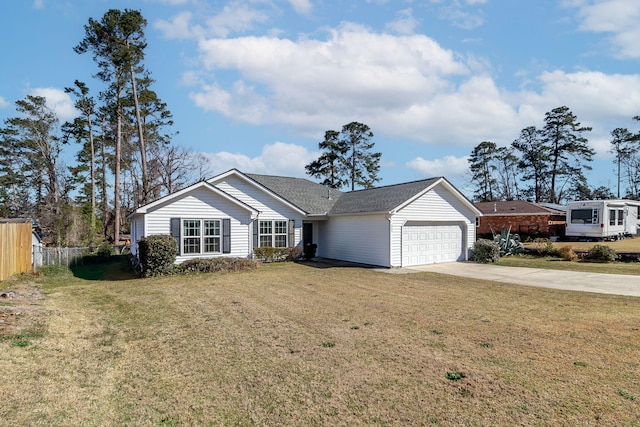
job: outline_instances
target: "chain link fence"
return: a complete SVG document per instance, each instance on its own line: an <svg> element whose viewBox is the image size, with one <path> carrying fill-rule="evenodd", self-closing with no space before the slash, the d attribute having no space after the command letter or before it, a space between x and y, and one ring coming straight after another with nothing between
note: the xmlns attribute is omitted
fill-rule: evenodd
<svg viewBox="0 0 640 427"><path fill-rule="evenodd" d="M43 266L57 265L58 266L69 266L69 267L82 264L83 256L91 254L91 248L87 247L69 248L49 247L45 247L34 245L33 250L33 266L36 271Z"/></svg>

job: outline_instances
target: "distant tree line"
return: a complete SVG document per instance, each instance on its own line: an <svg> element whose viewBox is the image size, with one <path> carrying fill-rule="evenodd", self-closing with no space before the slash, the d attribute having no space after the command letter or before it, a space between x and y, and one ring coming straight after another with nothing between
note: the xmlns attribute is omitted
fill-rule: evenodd
<svg viewBox="0 0 640 427"><path fill-rule="evenodd" d="M617 168L617 196L608 188L603 186L593 189L588 184L585 171L591 170L590 164L595 153L589 146L586 135L592 128L582 126L567 106L561 106L546 113L542 130L532 125L521 130L519 137L508 146L498 147L495 142L483 141L474 148L469 158L469 171L474 190L474 201L490 201L524 199L536 202L561 203L568 200L605 199L623 196L627 198L640 199L640 133L635 134L624 128L618 128L611 132L611 151L614 155ZM624 183L627 192L622 193L621 188ZM640 115L633 118L640 121Z"/></svg>
<svg viewBox="0 0 640 427"><path fill-rule="evenodd" d="M152 88L154 81L144 63L146 44L144 32L147 23L139 11L110 9L100 20L90 19L84 27L85 36L73 50L79 54L91 53L97 67L96 80L101 90L94 95L86 83L76 80L64 90L74 98L74 106L81 114L70 122L62 123L43 97L29 95L16 102L17 117L6 119L0 133L0 217L30 217L38 220L54 245L68 246L93 243L96 239L109 238L118 241L127 215L140 206L203 177L206 170L204 159L182 148L171 145L173 120L171 112ZM77 144L76 164L64 165L61 156L63 145Z"/></svg>

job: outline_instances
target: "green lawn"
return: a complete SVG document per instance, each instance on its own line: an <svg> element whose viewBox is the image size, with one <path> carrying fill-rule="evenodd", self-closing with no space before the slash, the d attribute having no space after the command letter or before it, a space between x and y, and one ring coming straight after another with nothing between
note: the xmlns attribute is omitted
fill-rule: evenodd
<svg viewBox="0 0 640 427"><path fill-rule="evenodd" d="M308 426L391 426L422 425L459 426L510 425L640 425L640 382L638 355L640 351L640 312L637 298L527 287L427 273L398 275L358 268L289 263L266 265L248 272L126 280L126 263L100 269L89 267L27 282L23 278L10 284L28 296L39 290L45 297L24 305L20 331L9 331L0 324L0 419L11 425L121 425Z"/></svg>

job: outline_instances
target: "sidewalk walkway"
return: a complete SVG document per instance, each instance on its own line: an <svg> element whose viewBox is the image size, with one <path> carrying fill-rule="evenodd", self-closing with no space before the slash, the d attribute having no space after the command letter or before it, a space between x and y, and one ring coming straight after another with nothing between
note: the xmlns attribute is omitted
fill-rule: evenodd
<svg viewBox="0 0 640 427"><path fill-rule="evenodd" d="M640 276L607 274L530 268L497 266L488 264L481 264L470 262L453 262L427 265L399 269L408 272L431 272L501 282L558 289L640 297Z"/></svg>

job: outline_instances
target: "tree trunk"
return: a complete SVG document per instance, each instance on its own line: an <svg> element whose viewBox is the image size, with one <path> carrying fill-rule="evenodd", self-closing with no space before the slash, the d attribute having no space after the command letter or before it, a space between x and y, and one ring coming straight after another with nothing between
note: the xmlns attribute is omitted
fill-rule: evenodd
<svg viewBox="0 0 640 427"><path fill-rule="evenodd" d="M144 135L138 99L136 82L133 65L130 65L130 76L134 101L136 119L141 159L142 179L143 194L142 195L141 204L143 205L147 203L149 194L149 184L147 163L146 154L146 145L144 139Z"/></svg>
<svg viewBox="0 0 640 427"><path fill-rule="evenodd" d="M120 103L120 97L118 93L117 120L115 152L114 181L114 245L118 245L120 240L120 172L121 151L122 129L122 113Z"/></svg>

